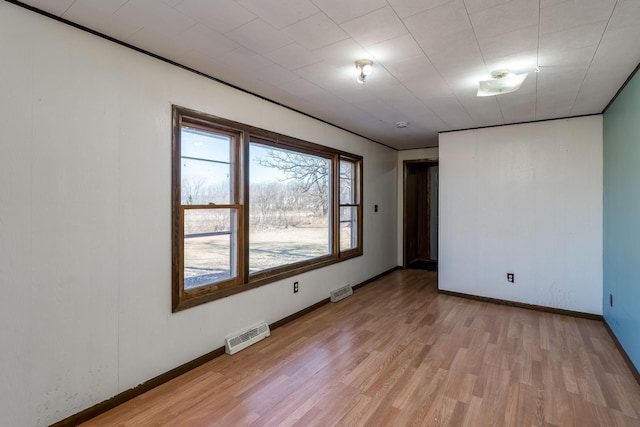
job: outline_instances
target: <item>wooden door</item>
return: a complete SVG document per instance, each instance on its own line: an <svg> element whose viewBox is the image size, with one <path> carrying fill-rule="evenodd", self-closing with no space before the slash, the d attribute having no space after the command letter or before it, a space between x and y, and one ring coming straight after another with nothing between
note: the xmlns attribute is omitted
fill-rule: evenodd
<svg viewBox="0 0 640 427"><path fill-rule="evenodd" d="M404 168L405 173L404 186L404 268L416 262L431 262L437 260L437 244L433 244L437 237L437 162L429 161L405 161Z"/></svg>

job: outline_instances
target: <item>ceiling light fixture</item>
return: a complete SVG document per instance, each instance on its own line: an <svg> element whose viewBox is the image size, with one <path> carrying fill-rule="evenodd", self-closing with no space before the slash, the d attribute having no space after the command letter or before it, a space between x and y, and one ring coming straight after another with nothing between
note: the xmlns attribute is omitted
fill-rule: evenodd
<svg viewBox="0 0 640 427"><path fill-rule="evenodd" d="M357 77L357 81L362 84L366 84L366 77L371 74L372 70L373 61L366 59L361 59L356 61L355 62L355 66L359 73Z"/></svg>
<svg viewBox="0 0 640 427"><path fill-rule="evenodd" d="M529 73L514 74L508 70L496 70L491 73L491 79L480 81L478 89L477 96L491 96L509 93L513 92L519 89Z"/></svg>

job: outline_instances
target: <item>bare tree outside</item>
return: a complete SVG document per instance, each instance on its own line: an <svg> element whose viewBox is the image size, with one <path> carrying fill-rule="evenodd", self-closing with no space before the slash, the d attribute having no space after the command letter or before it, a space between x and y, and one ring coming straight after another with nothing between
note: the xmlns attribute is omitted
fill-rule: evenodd
<svg viewBox="0 0 640 427"><path fill-rule="evenodd" d="M255 273L331 254L330 224L331 184L332 159L257 143L249 143L249 272ZM184 211L184 265L185 289L236 276L236 238L238 226L235 209L225 208L232 203L232 162L229 152L230 138L197 130L184 130L181 183L181 205L192 207ZM341 161L339 190L340 208L340 248L353 248L356 209L350 205L354 202L354 163Z"/></svg>
<svg viewBox="0 0 640 427"><path fill-rule="evenodd" d="M249 266L252 273L330 254L329 225L329 199L330 195L329 180L331 161L325 158L253 143L250 146L250 210Z"/></svg>
<svg viewBox="0 0 640 427"><path fill-rule="evenodd" d="M297 183L295 190L299 194L304 196L305 201L311 204L310 207L326 216L328 210L329 202L329 193L328 191L330 167L331 163L328 159L284 150L268 149L264 157L257 161L260 165L281 171L285 181Z"/></svg>

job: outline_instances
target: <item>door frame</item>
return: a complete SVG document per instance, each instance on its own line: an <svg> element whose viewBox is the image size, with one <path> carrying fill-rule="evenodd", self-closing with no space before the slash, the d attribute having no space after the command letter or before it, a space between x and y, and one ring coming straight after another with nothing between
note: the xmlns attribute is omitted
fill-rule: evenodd
<svg viewBox="0 0 640 427"><path fill-rule="evenodd" d="M426 164L427 167L435 166L439 166L439 159L412 159L412 160L403 160L403 215L402 222L403 220L402 229L402 268L407 270L406 247L407 219L407 186L408 164ZM431 205L427 199L428 211L428 216L427 220L430 225L431 218Z"/></svg>

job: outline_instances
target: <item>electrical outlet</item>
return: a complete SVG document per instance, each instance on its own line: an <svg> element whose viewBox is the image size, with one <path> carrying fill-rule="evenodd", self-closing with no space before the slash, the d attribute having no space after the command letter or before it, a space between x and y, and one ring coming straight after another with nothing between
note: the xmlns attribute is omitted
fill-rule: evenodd
<svg viewBox="0 0 640 427"><path fill-rule="evenodd" d="M507 273L507 281L511 283L513 283L515 282L514 273Z"/></svg>
<svg viewBox="0 0 640 427"><path fill-rule="evenodd" d="M294 281L293 288L293 292L296 293L299 291L299 284L297 280L295 283Z"/></svg>
<svg viewBox="0 0 640 427"><path fill-rule="evenodd" d="M374 205L374 212L378 212L378 205L376 205L378 204Z"/></svg>

